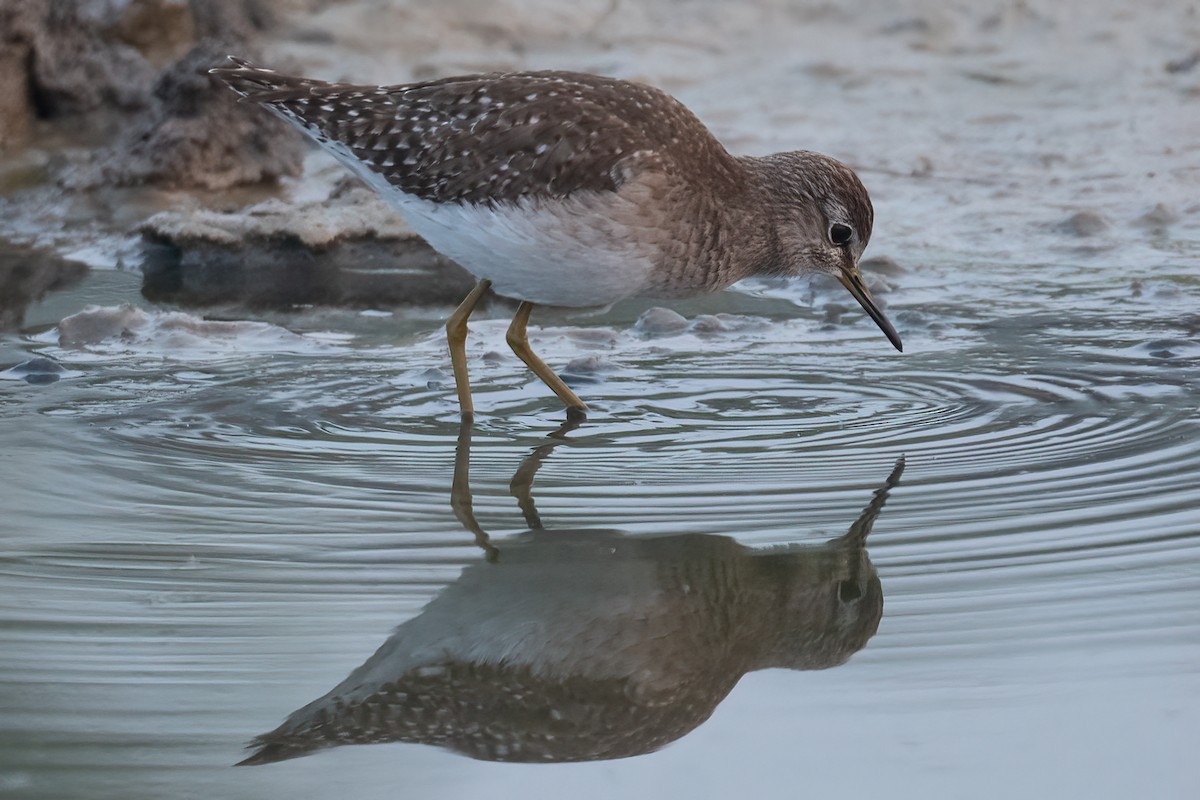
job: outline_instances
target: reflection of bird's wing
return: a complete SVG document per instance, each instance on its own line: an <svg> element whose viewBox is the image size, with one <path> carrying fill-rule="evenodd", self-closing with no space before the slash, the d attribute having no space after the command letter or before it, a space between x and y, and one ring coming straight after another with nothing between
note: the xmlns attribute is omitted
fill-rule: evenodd
<svg viewBox="0 0 1200 800"><path fill-rule="evenodd" d="M694 115L675 99L650 86L591 75L554 71L473 75L399 86L367 86L336 84L288 76L232 58L234 66L212 70L238 93L263 105L295 125L359 171L366 168L405 193L438 203L512 204L523 198L560 197L579 191L614 191L629 176L648 169L706 174L729 164L732 158Z"/></svg>
<svg viewBox="0 0 1200 800"><path fill-rule="evenodd" d="M633 689L631 680L573 677L551 680L534 676L528 667L451 663L406 674L366 695L346 702L336 698L302 720L290 720L278 729L255 739L250 746L258 748L242 765L264 764L300 756L326 747L356 743L408 742L443 746L481 760L528 762L560 762L618 758L650 752L684 735L706 720L741 675L728 676L724 683L682 682L672 691L647 695Z"/></svg>

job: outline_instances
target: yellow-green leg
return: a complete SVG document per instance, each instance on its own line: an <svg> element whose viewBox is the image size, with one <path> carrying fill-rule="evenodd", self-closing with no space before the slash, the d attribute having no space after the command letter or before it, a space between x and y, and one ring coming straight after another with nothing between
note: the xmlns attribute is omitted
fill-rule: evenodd
<svg viewBox="0 0 1200 800"><path fill-rule="evenodd" d="M470 421L474 414L466 362L465 343L468 331L467 320L480 300L487 292L491 284L490 280L481 280L467 296L447 320L446 328L452 364L462 419Z"/></svg>
<svg viewBox="0 0 1200 800"><path fill-rule="evenodd" d="M567 407L568 419L581 419L586 417L587 407L573 391L531 350L527 336L527 326L533 307L532 303L525 301L520 304L508 330L506 338L509 345L517 356L554 392Z"/></svg>

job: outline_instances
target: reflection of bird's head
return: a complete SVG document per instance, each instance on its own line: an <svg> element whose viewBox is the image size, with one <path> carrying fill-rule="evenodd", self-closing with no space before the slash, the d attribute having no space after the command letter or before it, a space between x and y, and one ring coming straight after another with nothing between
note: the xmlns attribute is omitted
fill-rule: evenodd
<svg viewBox="0 0 1200 800"><path fill-rule="evenodd" d="M821 669L842 664L865 645L878 629L883 609L882 585L866 551L866 543L876 519L886 502L889 490L898 484L906 465L902 455L887 478L846 534L817 548L789 549L762 557L762 562L768 574L773 575L779 596L778 612L768 646L760 653L759 668L784 667L796 669Z"/></svg>
<svg viewBox="0 0 1200 800"><path fill-rule="evenodd" d="M879 578L862 547L836 541L818 548L807 548L764 556L765 560L779 562L765 565L776 581L779 598L769 629L770 635L757 666L761 668L822 669L842 664L864 647L878 629L883 610L883 592Z"/></svg>

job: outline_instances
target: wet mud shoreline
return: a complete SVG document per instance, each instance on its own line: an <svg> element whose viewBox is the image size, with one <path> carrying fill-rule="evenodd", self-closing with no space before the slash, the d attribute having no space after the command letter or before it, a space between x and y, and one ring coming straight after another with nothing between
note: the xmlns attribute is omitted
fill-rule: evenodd
<svg viewBox="0 0 1200 800"><path fill-rule="evenodd" d="M1135 17L1114 8L1083 23L1050 4L1006 4L953 10L917 1L808 9L766 0L730 9L719 3L581 3L571 9L540 2L409 4L151 0L112 4L75 0L50 7L36 0L19 0L0 14L0 36L9 54L1 65L0 236L14 247L41 248L96 268L142 269L147 300L194 307L231 303L253 308L317 304L358 306L451 305L466 284L466 276L420 242L386 206L269 115L235 100L204 71L234 51L324 78L396 82L476 70L557 67L603 72L656 83L686 100L734 152L810 147L838 156L858 168L876 197L878 228L869 255L889 256L916 267L936 249L951 258L1143 258L1156 251L1193 250L1200 235L1200 205L1188 187L1200 180L1200 157L1194 137L1185 137L1187 108L1200 102L1200 73L1186 36L1198 23L1155 3ZM1108 97L1084 107L1082 98L1104 82L1094 57L1123 42L1133 57L1124 75L1107 84ZM851 20L862 21L849 54L821 42ZM1122 132L1128 143L1106 141L1125 112L1137 107L1144 129ZM80 206L119 188L108 216L81 217ZM916 116L944 107L950 127L921 130ZM1097 146L1109 165L1087 156ZM1073 57L1053 60L1052 46Z"/></svg>

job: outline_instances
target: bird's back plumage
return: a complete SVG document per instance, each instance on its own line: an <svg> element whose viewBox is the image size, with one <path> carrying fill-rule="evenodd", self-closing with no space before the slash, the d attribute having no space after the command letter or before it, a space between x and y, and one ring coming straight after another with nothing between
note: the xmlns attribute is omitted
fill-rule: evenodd
<svg viewBox="0 0 1200 800"><path fill-rule="evenodd" d="M678 175L733 175L733 159L690 111L671 96L644 84L573 72L547 71L485 74L390 86L337 84L286 75L232 58L234 66L215 69L214 73L249 100L258 101L330 149L344 148L363 165L406 194L438 203L506 204L537 197L564 197L577 192L614 192L627 180L645 169Z"/></svg>
<svg viewBox="0 0 1200 800"><path fill-rule="evenodd" d="M721 245L739 227L720 207L744 191L744 170L691 112L675 99L651 86L587 74L553 71L482 74L391 86L337 84L286 75L233 58L233 65L212 71L248 100L256 101L305 132L382 195L428 243L506 296L547 305L579 307L602 306L635 294L664 295L717 290L747 272L726 263L742 251Z"/></svg>

